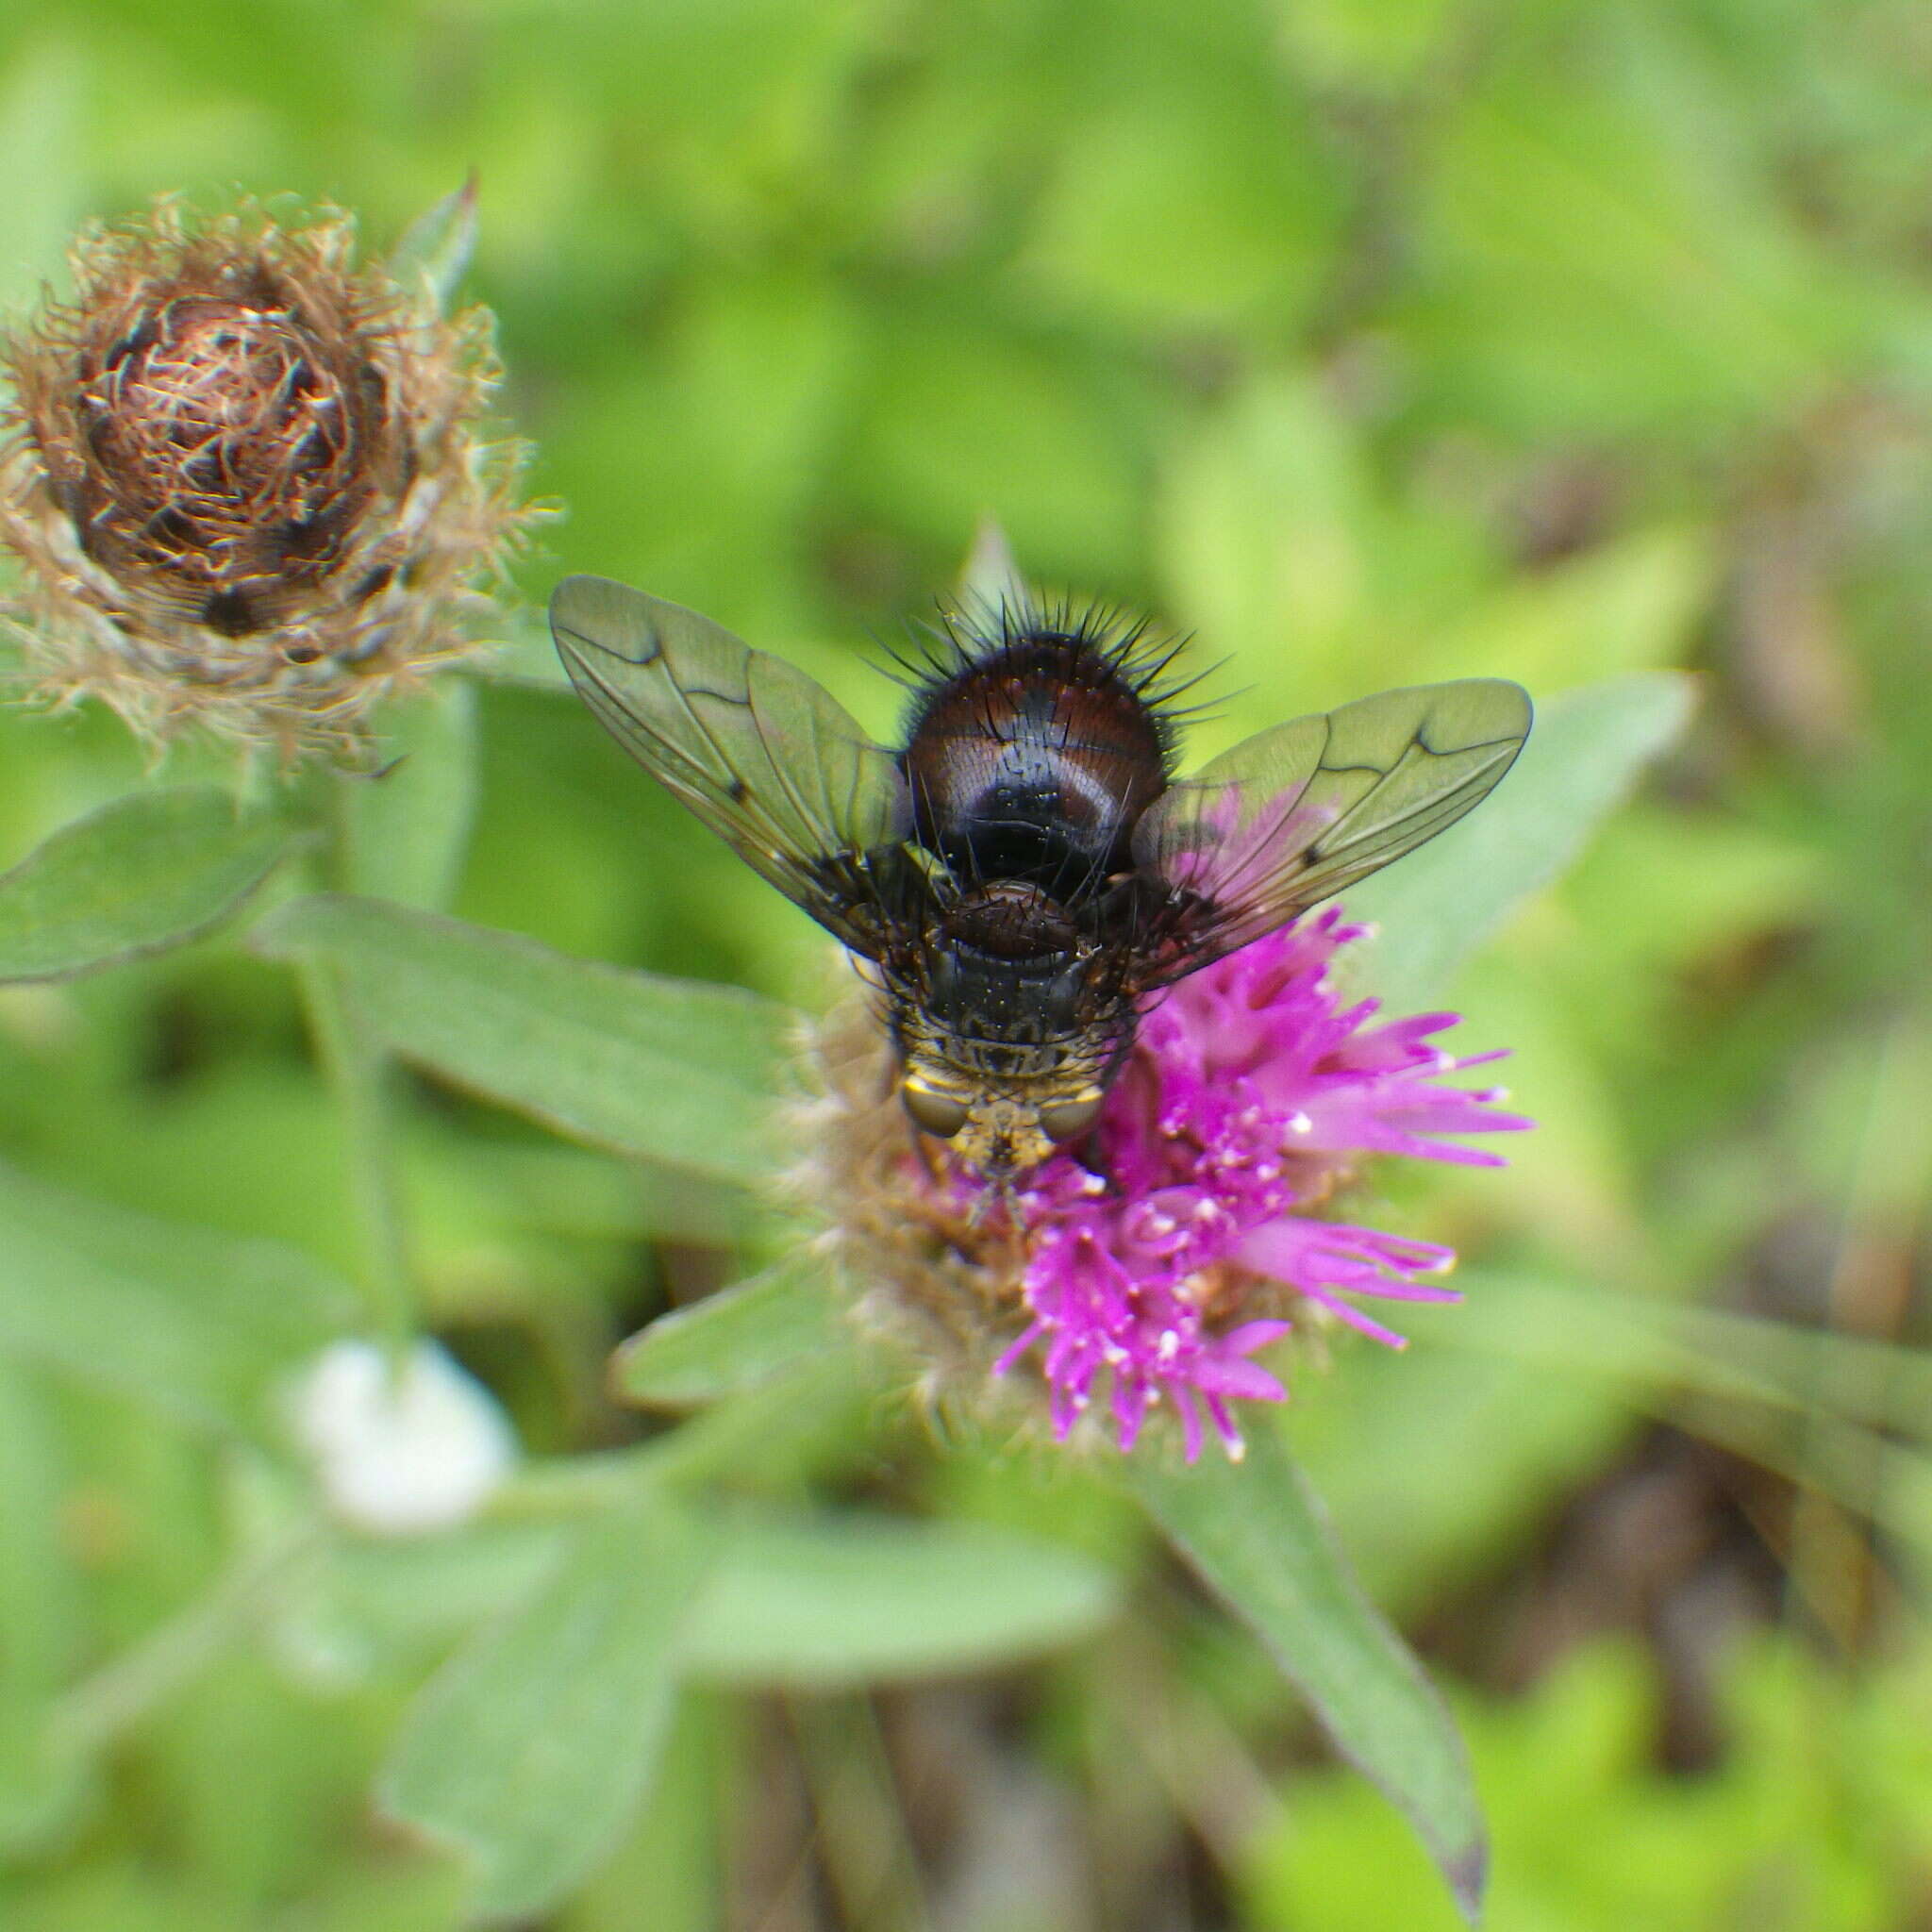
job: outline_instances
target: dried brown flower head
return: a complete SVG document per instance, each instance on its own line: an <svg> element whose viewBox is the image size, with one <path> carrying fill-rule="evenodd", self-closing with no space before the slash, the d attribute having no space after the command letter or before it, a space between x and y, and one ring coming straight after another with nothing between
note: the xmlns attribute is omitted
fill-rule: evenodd
<svg viewBox="0 0 1932 1932"><path fill-rule="evenodd" d="M355 263L353 223L337 210L284 224L257 204L203 220L166 201L141 217L87 230L72 251L75 291L0 346L13 391L0 466L0 540L24 564L19 629L40 687L58 699L98 694L147 735L191 724L287 751L351 741L376 698L468 651L464 621L482 601L473 587L525 519L513 494L520 450L480 436L478 413L497 375L487 310L444 318L378 267Z"/></svg>

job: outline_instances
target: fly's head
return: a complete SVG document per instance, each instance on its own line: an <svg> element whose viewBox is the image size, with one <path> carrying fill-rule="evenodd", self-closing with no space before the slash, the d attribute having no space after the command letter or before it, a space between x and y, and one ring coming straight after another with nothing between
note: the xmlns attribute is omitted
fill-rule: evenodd
<svg viewBox="0 0 1932 1932"><path fill-rule="evenodd" d="M959 1159L999 1190L1088 1133L1098 1118L1117 1054L1111 1035L1098 1029L1023 1045L958 1035L917 1008L902 1008L895 1017L902 1056L901 1098L919 1131L949 1141Z"/></svg>

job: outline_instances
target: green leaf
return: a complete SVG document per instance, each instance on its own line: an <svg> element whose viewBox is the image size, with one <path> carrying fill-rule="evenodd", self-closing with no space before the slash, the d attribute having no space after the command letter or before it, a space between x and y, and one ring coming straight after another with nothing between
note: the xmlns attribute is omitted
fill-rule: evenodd
<svg viewBox="0 0 1932 1932"><path fill-rule="evenodd" d="M883 1372L894 1369L893 1387L903 1390L908 1378L902 1365L882 1351L850 1349L818 1354L711 1406L675 1429L656 1437L639 1452L664 1485L688 1491L721 1482L791 1493L811 1477L843 1462L876 1459Z"/></svg>
<svg viewBox="0 0 1932 1932"><path fill-rule="evenodd" d="M317 896L280 907L256 928L252 942L271 957L325 956L351 973L365 1014L396 1052L461 1087L521 1110L565 1134L714 1179L756 1179L770 1174L775 1149L769 1126L773 1074L788 1019L783 1008L735 989L658 977L570 958L526 940L365 900Z"/></svg>
<svg viewBox="0 0 1932 1932"><path fill-rule="evenodd" d="M51 1187L0 1165L0 1353L46 1362L195 1422L254 1433L265 1424L271 1383L341 1330L355 1304L348 1288L306 1257L278 1244L223 1236L140 1215Z"/></svg>
<svg viewBox="0 0 1932 1932"><path fill-rule="evenodd" d="M1460 1907L1474 1924L1485 1884L1487 1847L1465 1750L1444 1707L1407 1648L1364 1597L1327 1525L1320 1506L1274 1429L1255 1428L1241 1462L1207 1458L1191 1469L1146 1457L1126 1459L1123 1480L1193 1569L1260 1638L1280 1668L1308 1700L1334 1742L1407 1817L1443 1873Z"/></svg>
<svg viewBox="0 0 1932 1932"><path fill-rule="evenodd" d="M1447 677L1471 674L1509 677L1537 691L1568 691L1609 677L1671 667L1691 650L1715 591L1718 565L1710 534L1698 525L1646 525L1536 570L1510 577L1432 635L1413 675Z"/></svg>
<svg viewBox="0 0 1932 1932"><path fill-rule="evenodd" d="M9 873L0 876L0 981L65 978L198 938L234 911L262 882L288 846L289 830L275 822L242 817L233 799L217 789L193 787L139 792L122 798L58 831Z"/></svg>
<svg viewBox="0 0 1932 1932"><path fill-rule="evenodd" d="M697 1407L753 1387L806 1358L851 1345L825 1259L802 1242L792 1255L763 1273L657 1320L620 1347L612 1363L613 1387L624 1399L650 1407L675 1408Z"/></svg>
<svg viewBox="0 0 1932 1932"><path fill-rule="evenodd" d="M1539 1374L1604 1379L1663 1391L1676 1390L1866 1426L1921 1441L1932 1439L1932 1351L1854 1334L1809 1327L1668 1298L1485 1269L1469 1288L1464 1324L1440 1323L1424 1312L1416 1326L1431 1344L1488 1354Z"/></svg>
<svg viewBox="0 0 1932 1932"><path fill-rule="evenodd" d="M1116 1581L1106 1568L1069 1547L998 1529L961 1523L914 1523L853 1516L810 1523L774 1523L743 1526L729 1541L682 1645L686 1667L696 1674L736 1682L821 1688L985 1668L1071 1641L1104 1623L1116 1605Z"/></svg>
<svg viewBox="0 0 1932 1932"><path fill-rule="evenodd" d="M374 774L341 778L344 861L342 882L351 892L432 910L443 910L456 892L476 808L477 719L475 686L465 677L445 677L429 691L384 710L383 750L387 764Z"/></svg>
<svg viewBox="0 0 1932 1932"><path fill-rule="evenodd" d="M465 1135L455 1149L439 1144L433 1151L448 1157L460 1149L460 1171L451 1174L452 1197L447 1214L473 1223L478 1211L473 1187L487 1197L494 1219L509 1226L609 1241L661 1240L719 1248L734 1247L744 1238L756 1218L756 1196L745 1187L612 1157L601 1151L545 1141L495 1145Z"/></svg>
<svg viewBox="0 0 1932 1932"><path fill-rule="evenodd" d="M411 1710L377 1788L380 1804L397 1819L470 1852L479 1868L478 1912L508 1917L538 1914L568 1893L618 1840L645 1790L672 1713L675 1641L700 1586L708 1545L695 1524L658 1508L620 1509L591 1524L535 1592L480 1633L431 1681Z"/></svg>
<svg viewBox="0 0 1932 1932"><path fill-rule="evenodd" d="M401 1537L336 1536L324 1546L303 1590L279 1605L273 1634L280 1653L345 1685L378 1675L404 1677L447 1657L451 1644L528 1599L553 1574L583 1515L557 1521L500 1521L489 1515L434 1535Z"/></svg>
<svg viewBox="0 0 1932 1932"><path fill-rule="evenodd" d="M1580 853L1594 828L1633 789L1644 764L1666 748L1689 723L1694 686L1680 673L1634 675L1588 687L1541 704L1528 741L1504 782L1468 819L1344 896L1347 913L1379 927L1352 974L1397 1009L1412 1009L1441 996L1457 968L1527 896L1558 876Z"/></svg>
<svg viewBox="0 0 1932 1932"><path fill-rule="evenodd" d="M425 294L433 314L446 310L471 261L477 235L477 181L474 172L461 187L432 206L412 222L386 260L386 271L400 287Z"/></svg>
<svg viewBox="0 0 1932 1932"><path fill-rule="evenodd" d="M735 1850L735 1778L741 1761L736 1751L745 1734L724 1694L686 1691L678 1700L678 1707L647 1800L625 1843L578 1893L564 1923L565 1932L625 1932L625 1928L649 1928L649 1932L712 1932L728 1923L726 1861Z"/></svg>

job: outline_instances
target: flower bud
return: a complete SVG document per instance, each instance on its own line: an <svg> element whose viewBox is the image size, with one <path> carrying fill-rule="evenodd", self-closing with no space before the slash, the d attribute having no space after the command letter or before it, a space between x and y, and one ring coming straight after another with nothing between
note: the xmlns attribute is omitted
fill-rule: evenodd
<svg viewBox="0 0 1932 1932"><path fill-rule="evenodd" d="M376 698L464 653L463 622L482 601L471 587L525 519L513 497L519 449L480 436L477 414L497 375L486 310L442 319L376 267L356 265L351 220L333 210L284 226L258 205L200 221L165 201L142 216L84 232L73 250L74 298L44 309L0 350L13 390L0 470L0 540L23 563L21 627L30 668L52 697L102 696L147 736L190 724L292 752L350 739Z"/></svg>
<svg viewBox="0 0 1932 1932"><path fill-rule="evenodd" d="M513 1432L494 1396L433 1342L415 1343L398 1368L372 1341L343 1341L331 1344L310 1364L292 1391L291 1417L299 1441L313 1460L321 1489L333 1512L343 1522L375 1534L406 1535L448 1527L473 1517L511 1472L518 1454Z"/></svg>

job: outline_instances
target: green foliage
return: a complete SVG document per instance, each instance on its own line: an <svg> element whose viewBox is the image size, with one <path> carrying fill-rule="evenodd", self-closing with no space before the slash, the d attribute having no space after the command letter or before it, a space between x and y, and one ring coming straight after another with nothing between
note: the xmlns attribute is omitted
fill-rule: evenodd
<svg viewBox="0 0 1932 1932"><path fill-rule="evenodd" d="M1468 1709L1464 1724L1496 1829L1496 1881L1486 1923L1500 1932L1523 1932L1557 1923L1590 1932L1638 1924L1665 1932L1696 1932L1734 1923L1793 1932L1877 1932L1908 1921L1927 1844L1925 1803L1932 1778L1923 1730L1926 1681L1923 1656L1878 1669L1849 1690L1797 1648L1755 1645L1726 1669L1724 1702L1734 1751L1721 1769L1672 1778L1649 1763L1657 1696L1641 1660L1621 1646L1597 1644L1564 1665L1530 1709L1487 1705ZM1249 1894L1257 1924L1294 1925L1314 1915L1337 1932L1366 1932L1394 1920L1425 1932L1455 1926L1421 1861L1359 1793L1326 1778L1310 1781L1288 1816L1259 1831L1248 1852Z"/></svg>
<svg viewBox="0 0 1932 1932"><path fill-rule="evenodd" d="M584 1530L540 1589L466 1646L427 1688L400 1738L380 1783L381 1802L398 1818L472 1852L481 1872L475 1906L491 1917L525 1914L553 1902L577 1883L618 1837L644 1787L672 1714L674 1646L708 1549L697 1528L664 1509L620 1510Z"/></svg>
<svg viewBox="0 0 1932 1932"><path fill-rule="evenodd" d="M1243 1459L1186 1469L1148 1459L1129 1464L1125 1482L1203 1579L1255 1630L1283 1671L1307 1696L1341 1752L1377 1784L1410 1820L1437 1861L1463 1912L1474 1921L1480 1908L1489 1860L1484 1832L1463 1748L1444 1709L1407 1651L1363 1597L1305 1479L1274 1432L1263 1424L1252 1432Z"/></svg>
<svg viewBox="0 0 1932 1932"><path fill-rule="evenodd" d="M392 708L382 721L384 766L341 791L341 888L349 892L432 911L445 910L458 887L476 807L476 695L468 681L455 680Z"/></svg>
<svg viewBox="0 0 1932 1932"><path fill-rule="evenodd" d="M766 1002L724 989L653 978L562 958L522 940L365 900L317 898L285 905L255 929L254 943L275 957L323 957L349 971L374 1027L396 1051L473 1091L519 1108L568 1134L710 1178L752 1181L771 1170L768 1112L783 1013Z"/></svg>
<svg viewBox="0 0 1932 1932"><path fill-rule="evenodd" d="M491 302L540 491L568 510L520 566L499 658L392 706L366 771L311 783L183 749L147 774L109 719L0 712L0 1924L27 1932L457 1932L491 1909L575 1932L776 1921L817 1887L856 1931L919 1917L886 1882L901 1791L960 1863L926 1917L964 1925L1012 1845L1090 1846L1025 1903L1061 1925L1208 1916L1250 1931L1454 1924L1439 1873L1368 1784L1308 1762L1293 1685L1465 1884L1480 1832L1457 1744L1379 1611L1437 1647L1491 1828L1494 1927L1890 1927L1923 1908L1931 1857L1921 1602L1932 1567L1923 1300L1932 898L1924 778L1932 752L1923 33L1907 5L1486 9L1463 0L678 6L315 8L27 0L0 18L0 303L30 300L76 222L175 192L334 197L443 303ZM1360 983L1397 1008L1453 1000L1473 1050L1513 1048L1511 1174L1364 1177L1388 1223L1465 1252L1465 1307L1415 1312L1406 1356L1349 1344L1290 1366L1294 1402L1240 1469L1133 1463L1069 1466L941 1407L908 1409L905 1363L853 1342L799 1223L762 1192L783 1156L789 1015L829 997L824 938L595 736L533 614L564 571L603 572L706 611L812 674L878 734L893 698L861 660L943 590L989 513L1034 578L1154 609L1211 665L1188 763L1274 721L1404 682L1508 675L1536 694L1537 734L1493 800L1346 903L1379 925ZM437 1535L381 1540L321 1523L284 1394L324 1343L412 1324L438 1331L510 1412L528 1459L486 1515ZM1778 1641L1733 1647L1710 1609L1757 1573L1565 1572L1567 1543L1641 1457L1689 1435L1722 1478L1698 1547L1777 1570ZM1658 1769L1659 1681L1623 1648L1590 1648L1541 1676L1516 1645L1551 1598L1605 1622L1641 1596L1651 1624L1726 1652L1707 1771ZM996 1690L892 1690L882 1746L863 1687L1005 1671ZM1207 1592L1159 1557L1151 1521L1191 1556ZM755 1835L796 1886L755 1890ZM409 1838L368 1822L377 1783Z"/></svg>
<svg viewBox="0 0 1932 1932"><path fill-rule="evenodd" d="M45 1186L11 1170L0 1170L0 1232L8 1261L0 1275L0 1351L10 1357L58 1365L190 1421L250 1432L265 1424L275 1380L340 1328L352 1306L344 1287L299 1251L259 1242L244 1242L126 1213Z"/></svg>
<svg viewBox="0 0 1932 1932"><path fill-rule="evenodd" d="M229 916L258 888L289 846L289 832L277 823L244 814L232 799L212 789L185 788L132 794L56 833L0 880L0 980L56 979L89 972L195 939Z"/></svg>
<svg viewBox="0 0 1932 1932"><path fill-rule="evenodd" d="M1090 1633L1116 1606L1115 1579L1100 1565L1063 1546L981 1525L871 1521L852 1514L810 1523L754 1523L734 1526L683 1645L687 1669L710 1681L820 1689L970 1671L1064 1644Z"/></svg>
<svg viewBox="0 0 1932 1932"><path fill-rule="evenodd" d="M418 277L432 311L447 311L474 257L478 232L476 182L475 176L423 213L405 230L386 258L387 270L406 289Z"/></svg>
<svg viewBox="0 0 1932 1932"><path fill-rule="evenodd" d="M1541 707L1534 729L1492 809L1476 812L1402 863L1350 892L1348 909L1383 929L1365 962L1350 964L1394 1010L1423 1007L1453 981L1456 968L1529 895L1573 863L1601 820L1635 785L1644 766L1679 737L1690 716L1690 693L1682 679L1654 673L1569 692Z"/></svg>
<svg viewBox="0 0 1932 1932"><path fill-rule="evenodd" d="M813 1255L796 1252L761 1274L711 1294L695 1306L662 1316L623 1345L612 1361L613 1383L626 1399L647 1406L673 1408L699 1406L769 1379L775 1374L825 1350L850 1345L850 1331L840 1319L827 1269Z"/></svg>

